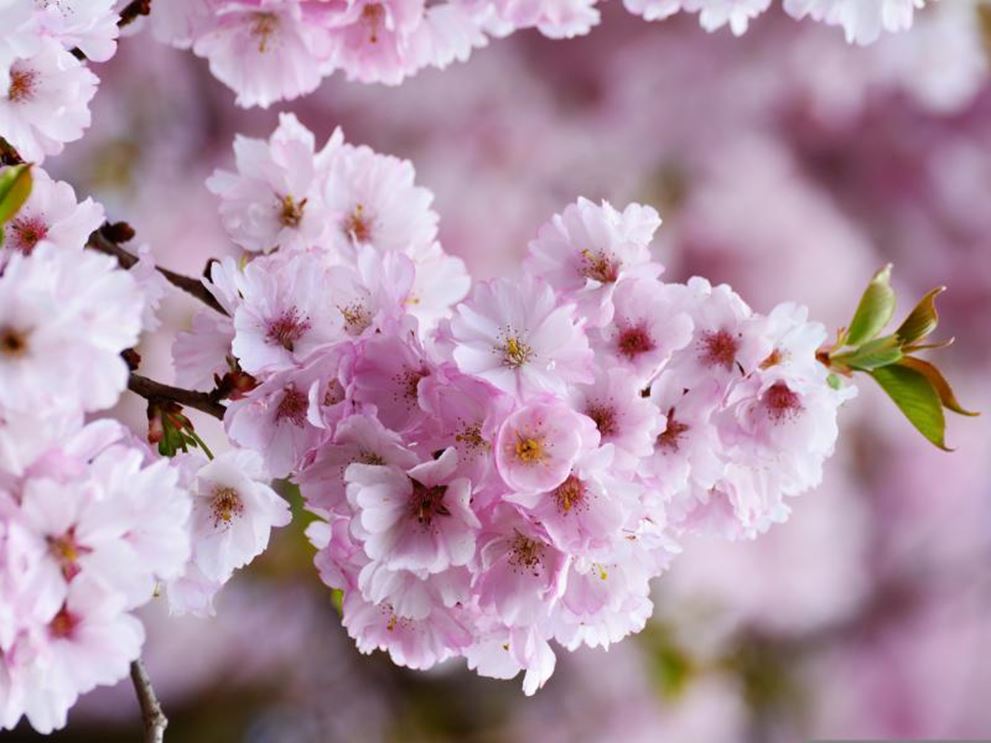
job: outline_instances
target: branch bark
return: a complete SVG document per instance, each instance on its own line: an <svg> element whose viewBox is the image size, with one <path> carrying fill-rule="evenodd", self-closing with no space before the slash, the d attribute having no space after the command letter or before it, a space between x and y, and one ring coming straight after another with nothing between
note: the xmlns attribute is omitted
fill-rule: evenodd
<svg viewBox="0 0 991 743"><path fill-rule="evenodd" d="M157 270L173 285L194 297L212 309L222 314L228 314L199 279L181 274L156 266ZM138 257L117 243L106 236L102 228L92 233L87 243L88 247L115 257L123 269L129 269L139 261Z"/></svg>
<svg viewBox="0 0 991 743"><path fill-rule="evenodd" d="M131 663L130 674L140 707L145 733L144 739L145 743L164 743L165 731L168 725L168 721L157 698L153 687L142 660L139 658Z"/></svg>
<svg viewBox="0 0 991 743"><path fill-rule="evenodd" d="M128 5L123 8L119 15L118 27L122 28L128 25L141 16L146 16L150 14L151 10L151 0L133 0Z"/></svg>
<svg viewBox="0 0 991 743"><path fill-rule="evenodd" d="M211 394L170 386L131 372L128 383L128 389L149 401L154 400L173 401L183 406L192 408L208 414L222 421L227 408L210 395Z"/></svg>

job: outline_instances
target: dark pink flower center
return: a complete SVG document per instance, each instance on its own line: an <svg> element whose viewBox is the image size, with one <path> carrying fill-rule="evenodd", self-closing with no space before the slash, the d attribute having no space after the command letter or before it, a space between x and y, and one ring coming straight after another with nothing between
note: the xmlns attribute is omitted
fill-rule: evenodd
<svg viewBox="0 0 991 743"><path fill-rule="evenodd" d="M277 422L287 419L300 428L305 425L308 406L308 400L307 395L300 391L294 385L288 385L285 390L276 410L275 418Z"/></svg>
<svg viewBox="0 0 991 743"><path fill-rule="evenodd" d="M591 404L586 408L585 413L596 425L601 437L605 439L611 437L617 433L618 428L615 408L602 404Z"/></svg>
<svg viewBox="0 0 991 743"><path fill-rule="evenodd" d="M79 617L70 612L64 604L63 606L53 618L49 624L49 633L52 638L59 639L69 639L73 634L80 621Z"/></svg>
<svg viewBox="0 0 991 743"><path fill-rule="evenodd" d="M670 452L676 452L679 450L682 436L691 428L688 425L679 421L675 417L675 409L672 407L669 411L667 417L667 424L664 432L659 435L656 440L657 447Z"/></svg>
<svg viewBox="0 0 991 743"><path fill-rule="evenodd" d="M29 256L38 243L48 235L48 225L38 217L23 217L14 220L10 225L9 232L9 246Z"/></svg>
<svg viewBox="0 0 991 743"><path fill-rule="evenodd" d="M763 403L771 420L777 423L788 417L794 416L802 407L799 395L793 391L783 382L777 382L764 393Z"/></svg>
<svg viewBox="0 0 991 743"><path fill-rule="evenodd" d="M525 536L517 531L509 547L509 565L519 572L527 572L535 577L539 577L541 573L545 547L543 543Z"/></svg>
<svg viewBox="0 0 991 743"><path fill-rule="evenodd" d="M447 487L442 485L427 486L411 478L412 486L412 491L410 499L410 513L425 528L431 527L434 516L451 516L450 512L444 504L444 497Z"/></svg>
<svg viewBox="0 0 991 743"><path fill-rule="evenodd" d="M48 550L58 564L66 581L71 581L81 570L79 563L80 557L91 552L91 549L78 543L75 533L75 527L71 527L66 533L57 537L51 536L47 537Z"/></svg>
<svg viewBox="0 0 991 743"><path fill-rule="evenodd" d="M650 352L656 348L655 344L644 324L629 327L621 331L617 341L617 347L620 354L631 360L644 353Z"/></svg>
<svg viewBox="0 0 991 743"><path fill-rule="evenodd" d="M308 318L301 316L298 310L294 307L286 311L276 319L269 322L266 337L270 343L281 346L290 352L294 351L295 345L311 327Z"/></svg>
<svg viewBox="0 0 991 743"><path fill-rule="evenodd" d="M726 330L720 330L703 333L700 340L700 357L703 364L710 367L717 366L730 370L733 368L739 348L739 339Z"/></svg>
<svg viewBox="0 0 991 743"><path fill-rule="evenodd" d="M8 91L8 99L12 102L18 103L30 100L34 95L37 78L37 73L33 70L17 69L15 68L10 70L10 83Z"/></svg>
<svg viewBox="0 0 991 743"><path fill-rule="evenodd" d="M379 3L369 3L362 9L361 20L368 28L369 35L368 37L369 43L374 44L378 42L378 36L381 28L385 21L385 9L383 5Z"/></svg>

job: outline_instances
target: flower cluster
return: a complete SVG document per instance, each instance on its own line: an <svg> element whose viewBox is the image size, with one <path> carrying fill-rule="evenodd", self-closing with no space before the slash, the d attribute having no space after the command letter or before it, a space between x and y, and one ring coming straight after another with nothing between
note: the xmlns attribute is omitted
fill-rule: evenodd
<svg viewBox="0 0 991 743"><path fill-rule="evenodd" d="M817 485L837 435L836 412L853 388L834 388L816 354L827 333L798 306L783 304L766 316L755 313L731 290L696 278L685 284L665 284L649 247L661 219L652 208L632 204L622 211L580 199L538 232L521 279L477 283L469 294L461 265L437 245L429 193L413 184L410 164L347 145L338 131L321 151L294 118L286 115L269 141L237 140L237 173L219 172L210 180L231 238L259 254L240 268L232 259L214 266L210 287L231 317L201 316L175 346L176 365L189 382L202 384L231 372L252 380L224 416L228 434L239 446L258 452L271 474L298 482L308 509L321 518L308 528L322 580L343 594L343 622L362 652L385 649L398 664L421 669L460 655L482 675L507 678L525 670L524 690L532 694L554 671L553 639L567 648L604 647L643 627L652 610L648 581L665 569L683 532L703 532L731 539L755 536L788 515L785 499Z"/></svg>
<svg viewBox="0 0 991 743"><path fill-rule="evenodd" d="M78 416L40 420L12 416L3 418L3 459L0 475L0 729L15 726L23 714L37 731L46 733L65 724L67 712L79 696L98 685L113 684L126 675L129 663L137 658L145 636L142 624L131 612L152 598L157 581L177 578L190 552L187 522L191 504L168 460L155 458L118 423L105 420L82 426Z"/></svg>
<svg viewBox="0 0 991 743"><path fill-rule="evenodd" d="M61 0L54 2L35 0L8 0L0 4L0 133L27 160L40 163L46 156L58 154L66 143L79 139L90 123L89 105L96 91L98 78L81 59L104 63L115 54L118 34L116 0Z"/></svg>
<svg viewBox="0 0 991 743"><path fill-rule="evenodd" d="M212 595L234 572L266 548L270 528L289 522L288 505L262 482L269 480L256 454L234 450L208 463L192 454L171 462L155 455L121 425L108 419L86 423L86 416L113 407L128 384L128 368L121 353L137 344L141 331L157 326L154 309L165 288L146 251L130 270L122 270L115 258L84 247L104 218L103 208L89 199L78 203L73 189L34 166L30 196L3 227L0 254L0 729L12 727L25 715L36 730L46 732L65 724L66 714L78 696L98 685L117 683L140 651L145 631L131 612L152 599L158 585L166 585L173 611L209 612Z"/></svg>
<svg viewBox="0 0 991 743"><path fill-rule="evenodd" d="M550 38L569 38L587 33L601 20L596 0L447 0L433 4L417 0L349 0L335 4L322 0L173 0L157 4L151 20L160 39L206 58L214 75L236 92L239 106L267 106L278 100L295 98L315 90L323 77L339 70L355 82L395 84L426 66L442 67L466 59L474 48L485 45L490 37L503 37L517 30L535 28ZM875 41L883 30L900 31L911 26L914 9L923 7L923 0L784 0L783 9L797 20L806 17L843 27L848 41L865 44ZM661 20L683 11L698 14L701 25L710 32L728 25L736 36L745 32L750 21L770 8L771 0L623 0L626 10L649 21Z"/></svg>

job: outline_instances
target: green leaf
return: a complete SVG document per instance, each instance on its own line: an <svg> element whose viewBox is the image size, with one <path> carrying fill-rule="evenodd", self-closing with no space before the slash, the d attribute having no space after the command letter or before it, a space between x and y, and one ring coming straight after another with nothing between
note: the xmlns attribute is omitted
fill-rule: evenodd
<svg viewBox="0 0 991 743"><path fill-rule="evenodd" d="M895 295L890 283L892 265L888 264L875 274L862 296L854 316L845 335L844 341L846 345L857 346L876 337L891 319L895 308Z"/></svg>
<svg viewBox="0 0 991 743"><path fill-rule="evenodd" d="M831 360L850 368L862 371L869 371L895 363L901 359L903 355L898 338L894 334L865 343L855 350L836 355Z"/></svg>
<svg viewBox="0 0 991 743"><path fill-rule="evenodd" d="M898 364L913 369L926 377L936 392L943 406L948 409L961 415L970 416L977 416L981 413L966 410L958 401L949 383L939 369L931 363L914 357L904 357Z"/></svg>
<svg viewBox="0 0 991 743"><path fill-rule="evenodd" d="M939 319L935 304L936 297L944 291L947 287L937 287L926 294L894 333L901 341L903 345L911 344L925 339L936 329Z"/></svg>
<svg viewBox="0 0 991 743"><path fill-rule="evenodd" d="M918 431L939 448L949 451L945 444L945 421L939 395L927 377L917 370L905 365L895 364L875 369L869 373L894 402Z"/></svg>
<svg viewBox="0 0 991 743"><path fill-rule="evenodd" d="M834 373L830 373L827 378L827 382L833 390L840 390L842 386L842 382L839 376Z"/></svg>
<svg viewBox="0 0 991 743"><path fill-rule="evenodd" d="M4 169L0 174L0 225L4 224L14 216L28 198L32 189L33 181L30 164L21 164Z"/></svg>

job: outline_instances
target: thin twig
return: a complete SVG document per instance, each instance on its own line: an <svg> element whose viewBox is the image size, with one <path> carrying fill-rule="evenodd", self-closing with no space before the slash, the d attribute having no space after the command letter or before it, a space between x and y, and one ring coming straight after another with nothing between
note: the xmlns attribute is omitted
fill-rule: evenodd
<svg viewBox="0 0 991 743"><path fill-rule="evenodd" d="M117 25L122 28L128 25L141 16L146 16L150 14L151 10L151 0L132 0L120 13Z"/></svg>
<svg viewBox="0 0 991 743"><path fill-rule="evenodd" d="M142 661L139 657L131 663L130 674L140 707L142 719L145 731L144 743L164 743L165 731L168 725L168 721L157 698L150 679Z"/></svg>
<svg viewBox="0 0 991 743"><path fill-rule="evenodd" d="M118 28L123 28L129 25L139 17L149 15L151 11L151 0L133 0L129 4L122 9L119 15L117 23ZM74 47L69 51L75 58L81 61L85 61L88 59L83 51L79 47Z"/></svg>
<svg viewBox="0 0 991 743"><path fill-rule="evenodd" d="M19 165L25 162L16 149L5 139L0 136L0 165Z"/></svg>
<svg viewBox="0 0 991 743"><path fill-rule="evenodd" d="M149 401L157 400L175 402L183 406L192 408L208 414L218 419L223 420L226 407L209 394L166 385L135 373L131 373L128 382L128 389Z"/></svg>
<svg viewBox="0 0 991 743"><path fill-rule="evenodd" d="M201 280L181 274L156 266L157 270L173 285L220 313L226 315L227 313L212 294L203 284ZM105 235L104 227L92 233L87 243L88 247L115 257L123 269L129 269L138 262L139 258Z"/></svg>

